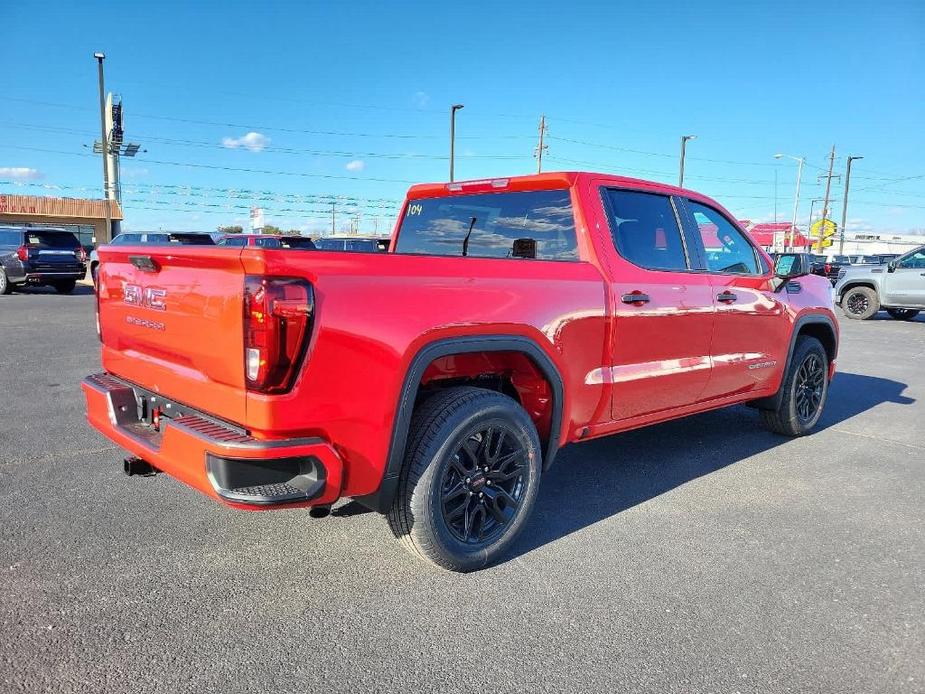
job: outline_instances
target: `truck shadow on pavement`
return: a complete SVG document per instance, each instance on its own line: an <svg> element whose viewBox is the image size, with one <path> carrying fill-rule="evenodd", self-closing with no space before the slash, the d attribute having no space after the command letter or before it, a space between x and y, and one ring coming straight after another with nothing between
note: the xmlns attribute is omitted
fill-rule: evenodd
<svg viewBox="0 0 925 694"><path fill-rule="evenodd" d="M669 491L691 481L793 440L764 430L757 411L742 405L697 415L568 447L561 451L552 469L544 476L532 517L502 563L561 538ZM903 395L906 384L887 379L851 373L838 373L833 380L819 430L830 427L884 403L908 405L916 400Z"/></svg>

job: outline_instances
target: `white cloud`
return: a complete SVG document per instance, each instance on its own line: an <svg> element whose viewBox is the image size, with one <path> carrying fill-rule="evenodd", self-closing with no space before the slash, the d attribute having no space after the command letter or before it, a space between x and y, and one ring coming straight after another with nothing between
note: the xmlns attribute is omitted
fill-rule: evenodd
<svg viewBox="0 0 925 694"><path fill-rule="evenodd" d="M430 101L430 96L422 91L418 91L413 95L412 100L416 107L421 109L425 108L429 105Z"/></svg>
<svg viewBox="0 0 925 694"><path fill-rule="evenodd" d="M366 165L364 161L360 160L353 160L346 164L345 168L349 171L354 172L358 172L364 170Z"/></svg>
<svg viewBox="0 0 925 694"><path fill-rule="evenodd" d="M38 180L44 178L44 173L34 168L22 167L0 167L0 178L5 178L21 182Z"/></svg>
<svg viewBox="0 0 925 694"><path fill-rule="evenodd" d="M143 178L149 175L150 171L146 168L133 166L123 166L121 170L121 177L127 180L135 180Z"/></svg>
<svg viewBox="0 0 925 694"><path fill-rule="evenodd" d="M271 142L270 138L258 132L249 132L239 138L225 137L221 140L224 147L234 149L242 147L252 152L259 152L265 149Z"/></svg>

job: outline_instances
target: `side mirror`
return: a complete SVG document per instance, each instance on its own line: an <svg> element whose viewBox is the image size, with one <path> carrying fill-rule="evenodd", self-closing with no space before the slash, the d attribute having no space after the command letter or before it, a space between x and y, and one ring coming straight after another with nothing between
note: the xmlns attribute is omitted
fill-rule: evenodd
<svg viewBox="0 0 925 694"><path fill-rule="evenodd" d="M779 255L775 264L775 276L783 280L789 280L810 274L811 270L811 260L809 255L797 253L785 253Z"/></svg>
<svg viewBox="0 0 925 694"><path fill-rule="evenodd" d="M787 287L790 292L789 284L793 279L810 274L811 270L811 258L809 255L800 253L785 253L779 255L775 263L775 277L772 283L774 292L777 293Z"/></svg>
<svg viewBox="0 0 925 694"><path fill-rule="evenodd" d="M890 261L887 265L887 271L890 273L896 272L897 264L895 260L894 261Z"/></svg>

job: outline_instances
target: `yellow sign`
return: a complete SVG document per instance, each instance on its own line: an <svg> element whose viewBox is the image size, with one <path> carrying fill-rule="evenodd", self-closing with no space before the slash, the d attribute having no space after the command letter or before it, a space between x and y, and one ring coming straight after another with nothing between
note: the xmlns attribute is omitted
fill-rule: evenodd
<svg viewBox="0 0 925 694"><path fill-rule="evenodd" d="M837 229L837 226L835 222L829 219L819 219L811 225L809 233L811 237L824 239L834 235Z"/></svg>
<svg viewBox="0 0 925 694"><path fill-rule="evenodd" d="M815 245L819 248L825 248L833 246L833 238L824 238L817 241Z"/></svg>

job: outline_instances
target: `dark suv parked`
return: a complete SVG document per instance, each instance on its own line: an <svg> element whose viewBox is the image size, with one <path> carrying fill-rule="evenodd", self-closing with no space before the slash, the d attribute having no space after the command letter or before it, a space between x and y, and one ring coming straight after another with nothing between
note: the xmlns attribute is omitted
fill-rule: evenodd
<svg viewBox="0 0 925 694"><path fill-rule="evenodd" d="M9 294L15 286L51 285L60 293L71 293L74 289L77 281L86 275L87 254L74 234L64 229L0 227L0 294Z"/></svg>

